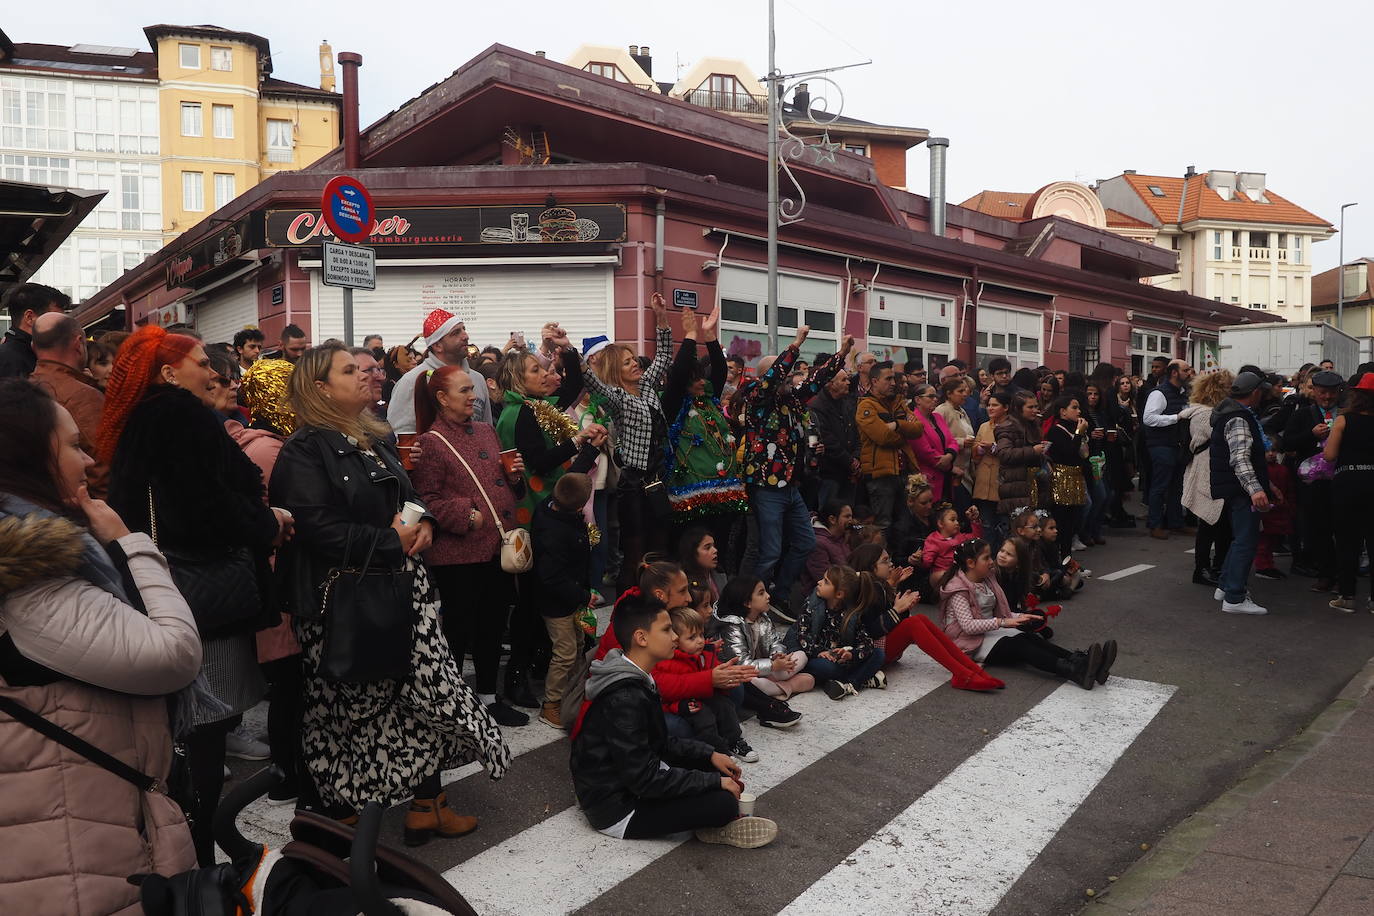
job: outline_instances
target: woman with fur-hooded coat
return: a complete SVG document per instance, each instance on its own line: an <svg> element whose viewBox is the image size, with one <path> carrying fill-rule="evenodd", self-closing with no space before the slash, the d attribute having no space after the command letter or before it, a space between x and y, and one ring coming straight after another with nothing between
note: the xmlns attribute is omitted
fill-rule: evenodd
<svg viewBox="0 0 1374 916"><path fill-rule="evenodd" d="M75 424L67 414L71 441L51 435L52 409L60 422L66 411L25 381L0 381L0 426L7 430L0 447L0 474L6 492L0 493L0 697L37 714L145 774L165 781L172 763L167 696L191 684L201 665L201 646L192 613L172 581L165 561L146 534L130 532L105 504L89 500L79 482L90 459L78 450ZM136 873L175 874L196 865L192 842L182 811L165 795L140 789L14 718L11 710L0 708L0 895L0 913L33 916L86 916L141 913L138 889L125 880ZM55 485L40 451L55 438L66 455L52 464L75 469L70 486ZM73 502L91 518L90 532L76 523ZM42 435L25 435L25 427L46 427Z"/></svg>

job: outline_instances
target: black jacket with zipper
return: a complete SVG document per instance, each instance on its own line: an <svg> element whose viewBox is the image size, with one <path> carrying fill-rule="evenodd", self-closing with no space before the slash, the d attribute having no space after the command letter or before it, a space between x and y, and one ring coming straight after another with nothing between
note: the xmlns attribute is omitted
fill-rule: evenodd
<svg viewBox="0 0 1374 916"><path fill-rule="evenodd" d="M544 617L566 617L588 602L590 591L590 568L591 550L587 524L581 511L556 508L554 498L549 498L536 507L531 527L532 546L534 557L533 575L523 577L521 583L531 587L533 604Z"/></svg>
<svg viewBox="0 0 1374 916"><path fill-rule="evenodd" d="M362 566L371 550L370 567L400 569L406 561L399 536L390 524L405 501L423 504L412 485L392 444L378 441L373 447L375 460L337 431L303 426L283 444L272 473L269 490L271 504L291 511L295 522L294 536L279 550L276 568L284 612L312 618L320 613L318 588L332 569Z"/></svg>

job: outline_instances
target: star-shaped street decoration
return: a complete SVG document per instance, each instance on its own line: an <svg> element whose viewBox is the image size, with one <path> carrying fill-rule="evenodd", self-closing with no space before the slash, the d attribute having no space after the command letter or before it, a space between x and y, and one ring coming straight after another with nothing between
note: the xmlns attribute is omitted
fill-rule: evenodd
<svg viewBox="0 0 1374 916"><path fill-rule="evenodd" d="M831 142L827 130L820 143L810 145L810 149L814 151L816 164L828 163L832 164L836 162L836 152L840 147L839 143Z"/></svg>

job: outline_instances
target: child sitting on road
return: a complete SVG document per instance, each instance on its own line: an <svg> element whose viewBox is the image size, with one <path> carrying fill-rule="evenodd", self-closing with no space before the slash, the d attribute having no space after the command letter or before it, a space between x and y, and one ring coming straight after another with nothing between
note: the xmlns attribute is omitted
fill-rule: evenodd
<svg viewBox="0 0 1374 916"><path fill-rule="evenodd" d="M975 659L985 664L1025 664L1069 680L1086 690L1106 682L1118 650L1113 639L1103 644L1093 643L1087 651L1073 652L1048 641L1037 634L1020 631L1022 625L1034 621L1030 614L1014 614L997 580L990 548L981 538L962 543L955 551L955 562L941 581L941 619L950 638Z"/></svg>
<svg viewBox="0 0 1374 916"><path fill-rule="evenodd" d="M717 610L716 634L722 641L722 657L735 659L758 670L759 674L749 684L772 701L755 705L746 696L746 704L755 709L761 725L777 728L791 727L801 719L801 714L791 709L786 702L792 695L815 688L815 677L803 672L808 660L804 652L786 650L785 635L768 614L770 595L762 580L753 576L741 576L730 580L723 588Z"/></svg>
<svg viewBox="0 0 1374 916"><path fill-rule="evenodd" d="M932 586L952 564L953 553L959 544L976 537L982 537L983 533L979 511L974 505L967 510L971 532L961 534L961 522L958 511L951 505L946 504L935 509L935 530L925 540L921 554L921 564L928 573L927 580Z"/></svg>
<svg viewBox="0 0 1374 916"><path fill-rule="evenodd" d="M1059 605L1043 605L1031 589L1031 550L1024 538L1014 535L1002 542L995 559L997 579L1014 613L1028 614L1036 619L1022 626L1024 631L1037 633L1045 639L1052 639L1053 631L1046 624L1049 617L1057 616L1061 609Z"/></svg>
<svg viewBox="0 0 1374 916"><path fill-rule="evenodd" d="M691 608L670 611L673 628L677 636L677 647L672 658L659 662L652 671L655 682L664 698L663 707L665 713L678 715L690 726L695 738L711 745L719 752L731 755L744 762L758 762L759 756L742 736L737 710L733 702L722 690L725 685L717 684L722 678L714 674L721 666L716 651L706 643L702 618ZM750 668L739 666L735 676L745 677ZM670 700L667 696L682 697Z"/></svg>
<svg viewBox="0 0 1374 916"><path fill-rule="evenodd" d="M577 800L591 827L609 836L626 839L655 838L693 829L700 841L753 849L768 844L777 836L777 824L764 818L738 816L741 769L732 758L697 740L671 737L665 727L660 698L649 672L660 662L673 658L677 638L668 612L660 600L637 594L624 596L617 607L614 622L618 643L628 649L611 649L604 659L593 663L586 689L587 699L572 735L571 768Z"/></svg>
<svg viewBox="0 0 1374 916"><path fill-rule="evenodd" d="M859 574L847 566L832 566L818 583L795 625L798 646L809 657L805 671L824 683L824 690L833 701L857 695L860 687L882 689L886 687L886 678L881 671L884 658L882 650L875 647L862 624L863 612L873 600L876 579L865 586Z"/></svg>
<svg viewBox="0 0 1374 916"><path fill-rule="evenodd" d="M1084 587L1087 573L1072 556L1064 557L1061 553L1058 522L1053 515L1045 514L1041 519L1039 539L1036 543L1041 557L1042 567L1049 576L1049 580L1038 596L1048 600L1054 599L1067 600Z"/></svg>

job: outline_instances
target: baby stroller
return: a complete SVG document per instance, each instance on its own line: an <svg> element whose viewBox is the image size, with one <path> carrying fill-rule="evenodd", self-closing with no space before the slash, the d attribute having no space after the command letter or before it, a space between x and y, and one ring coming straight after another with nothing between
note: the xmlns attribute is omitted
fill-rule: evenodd
<svg viewBox="0 0 1374 916"><path fill-rule="evenodd" d="M145 916L404 916L478 916L469 903L435 871L404 854L378 844L383 807L373 801L364 808L354 828L310 811L297 811L290 825L291 841L277 851L249 841L239 831L236 821L240 811L275 785L284 775L274 766L259 771L227 794L218 808L213 825L216 843L233 861L172 876L142 875L130 878L140 889Z"/></svg>

